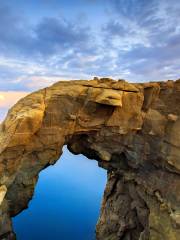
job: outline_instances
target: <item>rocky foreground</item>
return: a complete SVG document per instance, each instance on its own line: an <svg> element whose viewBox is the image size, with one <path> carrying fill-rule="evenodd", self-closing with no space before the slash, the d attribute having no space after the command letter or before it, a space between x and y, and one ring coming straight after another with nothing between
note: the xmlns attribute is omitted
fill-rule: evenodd
<svg viewBox="0 0 180 240"><path fill-rule="evenodd" d="M180 80L174 81L138 84L130 84L122 80L116 81L109 79L96 79L89 81L64 81L58 82L50 87L35 92L20 100L15 106L11 108L5 120L0 126L0 239L7 240L15 239L10 219L26 208L33 195L34 189L38 179L38 175L41 170L56 162L62 153L62 145L67 145L70 151L75 154L83 154L90 159L97 159L99 166L108 170L108 179L101 208L101 212L96 229L97 240L178 240L180 236Z"/></svg>

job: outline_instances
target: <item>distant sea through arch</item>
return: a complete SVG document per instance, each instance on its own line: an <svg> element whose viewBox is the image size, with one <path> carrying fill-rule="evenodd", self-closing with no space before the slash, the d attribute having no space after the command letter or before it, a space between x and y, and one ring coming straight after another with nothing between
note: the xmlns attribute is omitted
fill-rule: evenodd
<svg viewBox="0 0 180 240"><path fill-rule="evenodd" d="M67 147L64 146L62 155L55 165L47 168L40 173L39 179L35 189L35 194L29 204L29 208L25 210L13 219L13 223L14 229L17 235L17 240L37 240L41 239L46 240L73 240L95 240L95 226L99 216L101 201L106 182L106 171L103 169L98 167L97 161L86 159L86 157L82 155L74 155L68 151Z"/></svg>

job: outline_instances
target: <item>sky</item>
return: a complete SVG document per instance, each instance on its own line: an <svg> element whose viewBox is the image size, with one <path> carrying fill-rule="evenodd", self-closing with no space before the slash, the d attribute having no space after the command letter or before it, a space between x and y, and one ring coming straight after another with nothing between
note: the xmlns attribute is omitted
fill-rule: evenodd
<svg viewBox="0 0 180 240"><path fill-rule="evenodd" d="M0 122L4 117L8 108L20 98L33 91L47 86L59 80L80 79L90 79L95 76L104 77L111 77L117 79L125 79L131 82L140 82L173 79L179 79L180 61L180 1L176 0L68 0L31 0L27 1L21 0L0 0Z"/></svg>

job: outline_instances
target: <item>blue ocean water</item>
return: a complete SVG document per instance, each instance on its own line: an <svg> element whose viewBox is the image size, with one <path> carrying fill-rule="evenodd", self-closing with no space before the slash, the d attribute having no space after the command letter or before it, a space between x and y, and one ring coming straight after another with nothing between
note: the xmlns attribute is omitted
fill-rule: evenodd
<svg viewBox="0 0 180 240"><path fill-rule="evenodd" d="M103 193L106 181L106 171L98 166L96 161L88 159L82 155L74 155L69 152L65 146L61 158L54 166L51 166L41 172L40 175L33 199L30 203L28 209L24 211L13 219L13 223L14 229L17 235L17 240L95 240L95 227L98 217Z"/></svg>

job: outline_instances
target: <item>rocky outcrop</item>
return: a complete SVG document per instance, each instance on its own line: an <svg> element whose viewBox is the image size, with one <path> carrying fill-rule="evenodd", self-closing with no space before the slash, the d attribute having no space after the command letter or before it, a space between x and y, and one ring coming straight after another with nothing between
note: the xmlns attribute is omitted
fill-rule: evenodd
<svg viewBox="0 0 180 240"><path fill-rule="evenodd" d="M130 84L122 80L116 81L109 79L96 79L89 81L65 81L59 82L49 87L33 93L22 99L9 111L5 120L0 126L0 239L15 239L11 223L11 217L16 215L26 208L33 195L39 172L48 166L55 163L62 153L62 145L67 145L70 151L76 154L82 153L90 159L97 159L99 166L108 170L108 179L103 199L100 216L96 229L97 240L178 240L180 235L180 96L180 80L174 81L138 84Z"/></svg>

